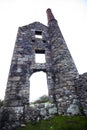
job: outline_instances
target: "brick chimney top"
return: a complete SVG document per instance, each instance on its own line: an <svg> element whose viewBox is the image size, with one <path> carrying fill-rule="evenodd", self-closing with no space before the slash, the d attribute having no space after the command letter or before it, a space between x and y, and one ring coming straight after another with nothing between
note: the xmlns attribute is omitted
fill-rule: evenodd
<svg viewBox="0 0 87 130"><path fill-rule="evenodd" d="M48 8L46 12L47 12L47 16L48 22L54 19L55 19L55 18L50 8Z"/></svg>

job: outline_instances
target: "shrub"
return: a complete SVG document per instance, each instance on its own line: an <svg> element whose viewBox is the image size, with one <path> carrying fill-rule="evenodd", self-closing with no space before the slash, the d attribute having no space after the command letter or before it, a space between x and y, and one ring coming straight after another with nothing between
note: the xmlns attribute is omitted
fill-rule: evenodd
<svg viewBox="0 0 87 130"><path fill-rule="evenodd" d="M46 95L41 96L38 100L37 100L33 102L33 104L40 103L50 102L49 101L49 97Z"/></svg>

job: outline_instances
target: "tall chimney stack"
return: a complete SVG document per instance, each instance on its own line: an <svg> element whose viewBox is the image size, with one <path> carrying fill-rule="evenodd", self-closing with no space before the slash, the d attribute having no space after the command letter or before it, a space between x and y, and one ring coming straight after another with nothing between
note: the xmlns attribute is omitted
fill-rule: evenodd
<svg viewBox="0 0 87 130"><path fill-rule="evenodd" d="M55 18L50 8L48 8L46 12L47 12L47 16L48 22L49 22L54 19L55 19Z"/></svg>

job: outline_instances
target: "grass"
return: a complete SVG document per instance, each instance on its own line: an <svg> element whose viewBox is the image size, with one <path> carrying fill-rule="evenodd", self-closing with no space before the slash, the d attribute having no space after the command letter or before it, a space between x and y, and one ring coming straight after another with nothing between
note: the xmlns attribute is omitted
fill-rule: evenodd
<svg viewBox="0 0 87 130"><path fill-rule="evenodd" d="M26 127L16 129L19 130L87 130L87 117L75 116L68 117L66 116L55 116L54 118L47 120L43 120L38 123L32 122L26 125Z"/></svg>

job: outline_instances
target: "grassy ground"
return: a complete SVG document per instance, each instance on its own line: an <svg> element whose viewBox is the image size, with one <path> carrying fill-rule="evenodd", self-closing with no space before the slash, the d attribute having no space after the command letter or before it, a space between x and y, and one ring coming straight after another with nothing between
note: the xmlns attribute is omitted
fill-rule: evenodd
<svg viewBox="0 0 87 130"><path fill-rule="evenodd" d="M16 129L19 130L87 130L87 117L74 116L72 117L59 116L55 116L54 118L47 120L43 120L38 123L33 123L33 122L26 125L26 127Z"/></svg>

